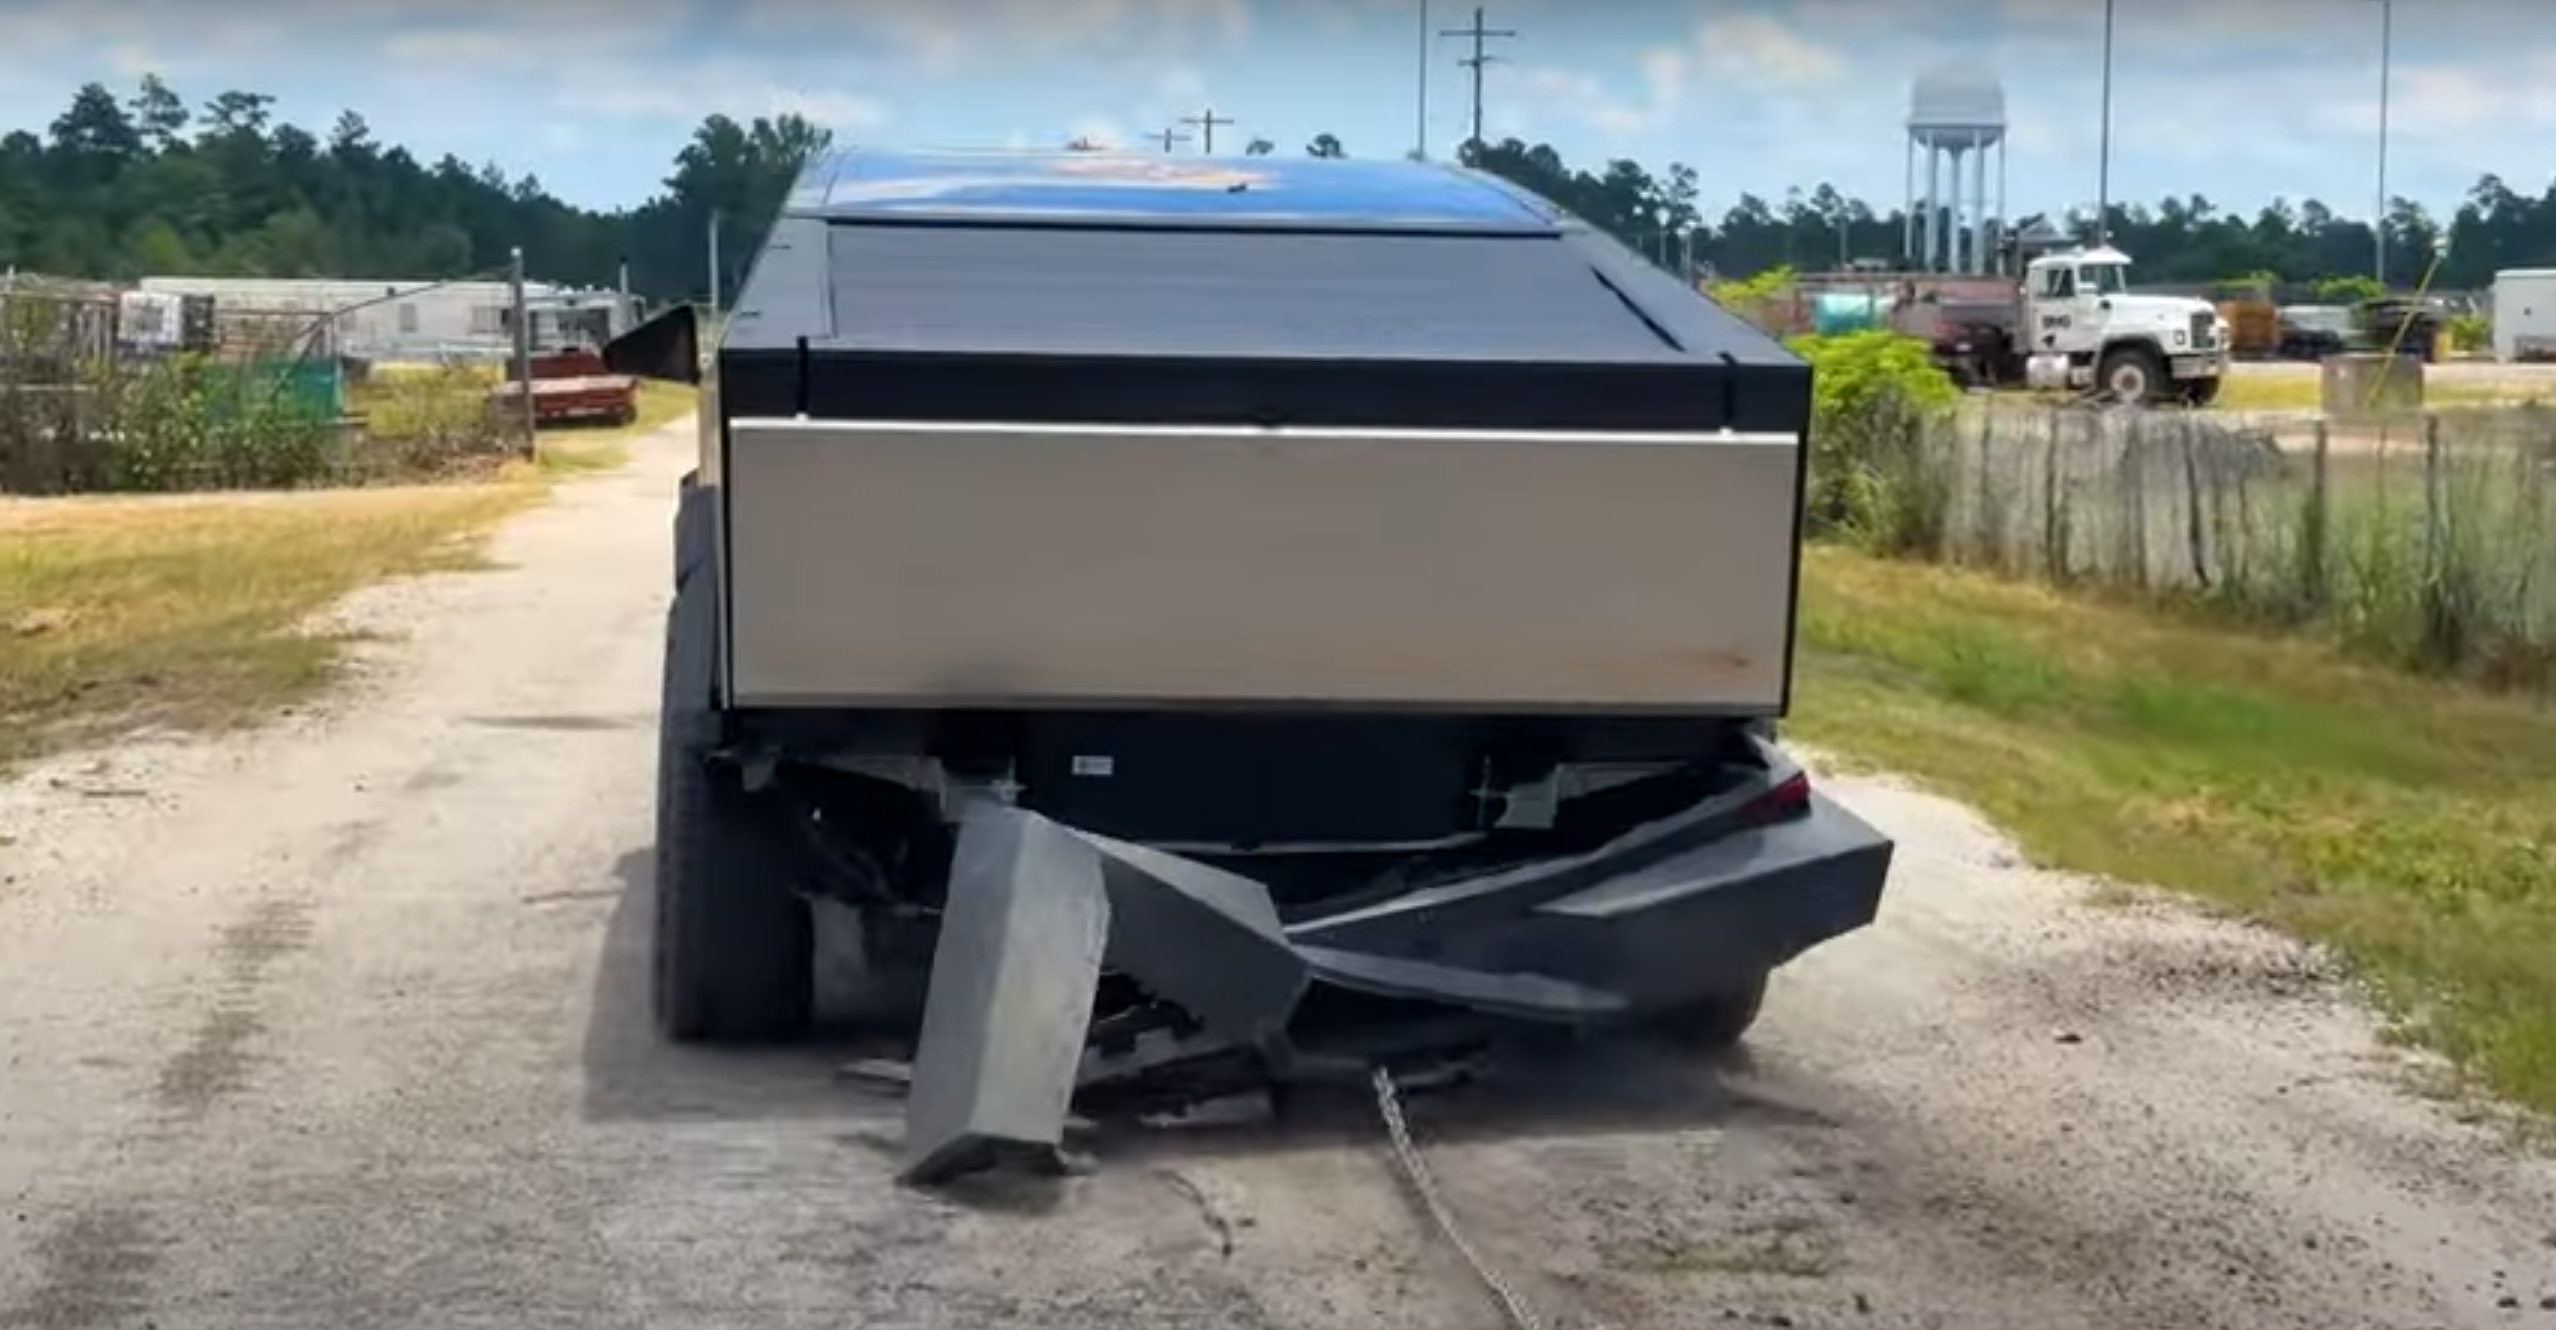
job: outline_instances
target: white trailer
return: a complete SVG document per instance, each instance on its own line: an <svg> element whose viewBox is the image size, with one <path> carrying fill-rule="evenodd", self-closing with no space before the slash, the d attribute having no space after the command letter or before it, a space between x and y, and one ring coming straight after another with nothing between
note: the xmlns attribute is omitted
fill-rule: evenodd
<svg viewBox="0 0 2556 1330"><path fill-rule="evenodd" d="M2491 290L2492 343L2496 360L2503 363L2556 359L2556 268L2506 269L2496 273Z"/></svg>
<svg viewBox="0 0 2556 1330"><path fill-rule="evenodd" d="M512 350L511 292L507 282L479 281L439 283L410 279L283 279L157 276L142 278L138 289L147 294L211 296L219 311L334 318L336 344L343 355L378 361L502 357ZM526 283L524 295L533 318L536 350L573 342L591 346L627 330L634 321L627 297L611 291L578 290L545 283Z"/></svg>

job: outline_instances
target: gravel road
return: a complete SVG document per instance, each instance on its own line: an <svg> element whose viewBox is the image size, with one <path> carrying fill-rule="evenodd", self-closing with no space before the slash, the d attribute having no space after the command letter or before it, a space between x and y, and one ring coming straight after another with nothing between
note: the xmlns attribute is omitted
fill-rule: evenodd
<svg viewBox="0 0 2556 1330"><path fill-rule="evenodd" d="M1053 1190L1006 1186L955 1200L899 1192L887 1182L895 1112L835 1079L843 1048L732 1056L668 1051L646 1029L642 998L653 691L678 440L668 435L627 472L578 484L502 537L504 571L383 588L347 614L401 633L328 705L224 743L144 744L53 764L0 796L0 1328L323 1329L358 1327L1266 1327L1275 1330L1483 1330L1494 1310L1400 1193L1367 1109L1344 1103L1283 1134L1245 1125L1099 1142L1099 1169ZM1628 1048L1527 1070L1503 1091L1414 1104L1414 1125L1462 1225L1556 1329L1747 1325L2174 1330L2556 1326L2556 1173L2404 1087L2422 1068L2387 1052L2329 969L2292 946L2161 906L2087 905L2083 886L2024 868L1960 809L1874 781L1830 786L1901 839L1902 866L1882 924L1785 972L1745 1065L1713 1067Z"/></svg>

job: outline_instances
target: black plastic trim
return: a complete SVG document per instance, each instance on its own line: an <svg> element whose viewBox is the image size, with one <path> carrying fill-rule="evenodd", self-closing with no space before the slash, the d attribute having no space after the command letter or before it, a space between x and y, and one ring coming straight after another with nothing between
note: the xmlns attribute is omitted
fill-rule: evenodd
<svg viewBox="0 0 2556 1330"><path fill-rule="evenodd" d="M1219 426L1671 432L1715 430L1800 434L1808 407L1809 369L1797 364L1749 365L1718 361L1648 364L1390 362L889 352L810 349L803 361L795 347L782 351L730 350L719 367L722 408L731 417L981 422L997 411L1003 418L1069 425L1152 424Z"/></svg>

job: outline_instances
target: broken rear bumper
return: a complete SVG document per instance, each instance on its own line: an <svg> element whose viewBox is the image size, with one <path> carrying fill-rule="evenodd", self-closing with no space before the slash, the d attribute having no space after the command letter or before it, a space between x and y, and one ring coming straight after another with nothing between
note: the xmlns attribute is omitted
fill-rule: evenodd
<svg viewBox="0 0 2556 1330"><path fill-rule="evenodd" d="M1787 962L1811 947L1864 926L1875 919L1892 854L1892 842L1835 802L1813 792L1804 815L1650 856L1598 856L1588 863L1549 866L1409 896L1347 918L1314 922L1289 930L1289 941L1313 956L1315 977L1383 995L1442 1000L1518 1018L1577 1022L1643 1016L1713 997Z"/></svg>
<svg viewBox="0 0 2556 1330"><path fill-rule="evenodd" d="M1842 807L1812 792L1802 810L1767 824L1733 826L1730 807L1703 808L1638 829L1592 852L1447 880L1325 917L1283 924L1267 890L1246 877L1169 853L1085 833L1017 808L981 804L963 819L908 1099L906 1178L928 1182L1022 1150L1053 1149L1079 1095L1167 1105L1233 1093L1247 1085L1323 1075L1485 1041L1488 1026L1519 1022L1600 1028L1727 994L1818 944L1873 921L1890 863L1892 843ZM1095 1013L1094 994L1106 971L1125 975L1148 999L1134 1011Z"/></svg>

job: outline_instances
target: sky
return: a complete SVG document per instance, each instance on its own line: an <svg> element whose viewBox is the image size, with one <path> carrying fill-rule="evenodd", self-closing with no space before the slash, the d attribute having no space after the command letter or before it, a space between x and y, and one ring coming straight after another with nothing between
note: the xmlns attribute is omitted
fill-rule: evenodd
<svg viewBox="0 0 2556 1330"><path fill-rule="evenodd" d="M1337 135L1352 156L1402 155L1421 137L1423 53L1428 147L1443 156L1465 137L1470 96L1462 39L1424 38L1420 0L515 0L1 0L11 37L0 45L0 128L42 129L90 79L122 92L155 71L197 104L230 87L275 94L279 116L323 133L342 108L361 111L382 141L533 175L562 199L593 208L636 203L658 189L675 150L705 114L803 113L854 143L906 146L1051 145L1081 134L1126 147L1213 109L1219 153L1264 136L1292 154L1318 133ZM1575 166L1626 156L1657 171L1678 160L1699 170L1709 217L1748 191L1770 201L1826 181L1887 211L1904 199L1911 86L1926 71L1967 64L2003 84L2009 215L2090 206L2098 193L2104 4L2094 0L1498 0L1487 26L1513 30L1485 75L1485 133L1551 142ZM2383 0L2130 0L2114 26L2111 198L2201 195L2225 211L2314 196L2347 215L2367 216L2378 190ZM2556 169L2556 53L2541 0L2393 0L2388 69L2387 187L2445 213L2487 171L2534 195ZM1425 30L1466 27L1472 6L1433 0Z"/></svg>

